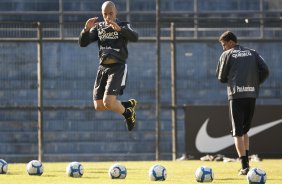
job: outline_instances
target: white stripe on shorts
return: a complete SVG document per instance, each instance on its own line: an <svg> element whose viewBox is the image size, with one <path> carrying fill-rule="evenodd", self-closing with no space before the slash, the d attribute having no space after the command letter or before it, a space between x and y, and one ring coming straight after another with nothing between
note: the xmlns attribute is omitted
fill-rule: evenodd
<svg viewBox="0 0 282 184"><path fill-rule="evenodd" d="M232 104L233 100L231 100L229 101L230 105L229 103L230 109L230 116L232 117L230 117L232 125L232 136L235 136L235 132L236 134L235 129L235 122L233 116L233 111Z"/></svg>
<svg viewBox="0 0 282 184"><path fill-rule="evenodd" d="M121 86L125 86L126 82L127 72L127 64L125 64L125 67L123 76Z"/></svg>

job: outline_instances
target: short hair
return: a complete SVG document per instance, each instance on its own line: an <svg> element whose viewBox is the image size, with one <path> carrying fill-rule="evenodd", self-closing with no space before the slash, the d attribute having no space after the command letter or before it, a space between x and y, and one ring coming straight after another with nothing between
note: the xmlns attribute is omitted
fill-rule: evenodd
<svg viewBox="0 0 282 184"><path fill-rule="evenodd" d="M116 8L115 4L111 1L105 1L102 5L101 9L103 10L105 7L110 6L114 8Z"/></svg>
<svg viewBox="0 0 282 184"><path fill-rule="evenodd" d="M231 40L235 42L236 44L237 42L237 38L235 34L230 31L228 31L224 32L219 38L219 41L227 41L227 42Z"/></svg>

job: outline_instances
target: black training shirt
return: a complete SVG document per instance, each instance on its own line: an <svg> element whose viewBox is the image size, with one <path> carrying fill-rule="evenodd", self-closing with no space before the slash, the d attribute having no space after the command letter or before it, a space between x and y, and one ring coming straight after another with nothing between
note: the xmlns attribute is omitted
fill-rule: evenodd
<svg viewBox="0 0 282 184"><path fill-rule="evenodd" d="M134 42L138 41L138 34L131 27L129 23L116 20L116 23L121 27L121 31L119 32L116 31L111 27L104 22L100 22L95 24L96 25L92 28L91 28L89 32L84 32L86 31L82 30L79 37L79 44L81 47L85 47L91 43L97 41L98 41L99 54L100 64L101 64L103 60L107 58L111 58L116 59L117 62L125 64L128 56L127 44L129 40L130 41Z"/></svg>
<svg viewBox="0 0 282 184"><path fill-rule="evenodd" d="M218 63L216 71L216 75L219 80L224 83L227 83L227 91L228 99L249 98L257 98L259 94L259 85L265 81L269 74L269 70L262 57L255 51L251 49L246 48L239 45L237 45L233 48L223 52Z"/></svg>

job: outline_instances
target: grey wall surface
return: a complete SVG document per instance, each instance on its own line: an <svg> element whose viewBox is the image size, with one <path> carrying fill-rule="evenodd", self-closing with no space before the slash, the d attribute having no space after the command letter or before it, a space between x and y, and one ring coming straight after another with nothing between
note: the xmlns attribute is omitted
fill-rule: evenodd
<svg viewBox="0 0 282 184"><path fill-rule="evenodd" d="M155 61L156 55L154 42L129 43L129 76L125 93L120 99L125 100L136 97L141 108L137 108L137 128L132 132L127 132L122 116L109 112L96 112L90 108L78 110L62 109L44 110L44 152L46 161L64 161L79 160L83 161L96 160L100 161L109 160L155 160L155 78L156 68ZM43 79L44 98L43 103L45 107L56 106L92 106L92 90L98 64L97 47L94 43L86 48L80 48L76 42L43 42ZM192 105L226 105L226 90L224 85L219 83L215 77L215 70L218 59L222 51L218 41L210 41L206 42L177 42L177 105L187 104ZM36 43L0 43L0 101L1 107L37 106ZM10 110L0 109L0 157L12 162L24 162L37 157L37 110L16 109ZM242 45L255 49L265 58L271 73L269 79L263 84L258 104L282 104L282 97L282 55L281 51L282 43L276 42L242 42ZM161 121L161 159L171 159L171 118L170 111L167 107L170 103L170 50L168 42L162 42L161 47L161 100L162 104ZM183 109L179 108L178 113L178 156L185 152L184 143L184 116Z"/></svg>

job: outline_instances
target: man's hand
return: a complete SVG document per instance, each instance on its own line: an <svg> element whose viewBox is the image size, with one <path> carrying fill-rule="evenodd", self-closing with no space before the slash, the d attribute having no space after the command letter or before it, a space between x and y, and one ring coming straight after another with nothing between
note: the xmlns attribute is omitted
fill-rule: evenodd
<svg viewBox="0 0 282 184"><path fill-rule="evenodd" d="M94 17L89 19L86 21L86 22L85 26L84 31L87 32L93 27L94 27L95 23L98 22L98 17Z"/></svg>
<svg viewBox="0 0 282 184"><path fill-rule="evenodd" d="M115 22L111 20L109 20L108 23L114 30L118 32L121 31L121 27Z"/></svg>

